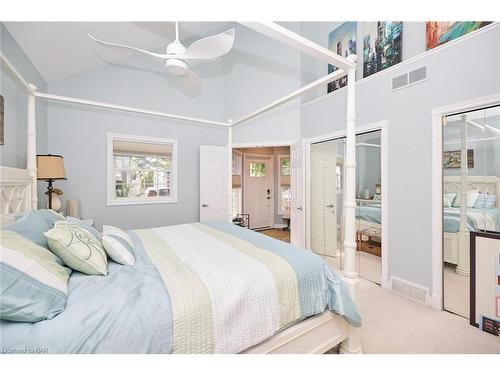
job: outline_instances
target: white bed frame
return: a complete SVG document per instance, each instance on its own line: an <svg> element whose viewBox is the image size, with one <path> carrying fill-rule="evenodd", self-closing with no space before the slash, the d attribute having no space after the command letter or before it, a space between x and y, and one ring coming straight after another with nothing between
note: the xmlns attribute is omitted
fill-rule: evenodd
<svg viewBox="0 0 500 375"><path fill-rule="evenodd" d="M343 57L287 29L272 22L247 22L242 24L251 29L299 51L322 61L337 66L337 70L278 99L234 121L230 119L226 122L184 116L168 113L40 92L34 85L28 83L13 65L0 53L0 61L25 89L28 98L27 165L27 169L19 169L2 167L0 180L2 185L2 204L1 211L7 214L23 211L37 207L36 174L36 114L35 99L63 102L112 110L129 112L214 126L220 126L228 128L228 161L228 218L232 217L231 207L232 171L232 128L294 99L314 88L344 76L348 76L346 108L346 150L345 165L344 236L344 264L343 277L349 289L351 298L355 301L358 278L356 267L355 177L356 173L355 155L355 84L356 56ZM326 312L292 326L259 345L246 351L246 353L323 353L340 343L340 353L362 353L359 328L348 325L342 317Z"/></svg>
<svg viewBox="0 0 500 375"><path fill-rule="evenodd" d="M469 275L470 256L469 249L469 232L466 225L460 225L459 231L455 233L443 232L443 260L448 263L456 265L456 272L461 275L465 276ZM497 196L496 208L500 208L500 178L493 176L469 176L466 177L467 185L466 191L474 190L478 190L482 193L487 193ZM443 181L443 193L449 192L453 193L460 194L461 190L461 176L444 176ZM465 220L461 221L466 223L467 218L465 216ZM466 210L460 215L466 214Z"/></svg>

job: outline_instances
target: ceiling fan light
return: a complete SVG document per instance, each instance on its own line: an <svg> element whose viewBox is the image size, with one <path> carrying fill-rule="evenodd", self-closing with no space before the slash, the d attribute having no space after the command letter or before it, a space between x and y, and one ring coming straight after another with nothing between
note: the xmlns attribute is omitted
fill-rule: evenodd
<svg viewBox="0 0 500 375"><path fill-rule="evenodd" d="M177 59L168 59L166 62L167 71L171 74L177 76L183 76L187 74L187 69L188 71L187 64L183 60Z"/></svg>

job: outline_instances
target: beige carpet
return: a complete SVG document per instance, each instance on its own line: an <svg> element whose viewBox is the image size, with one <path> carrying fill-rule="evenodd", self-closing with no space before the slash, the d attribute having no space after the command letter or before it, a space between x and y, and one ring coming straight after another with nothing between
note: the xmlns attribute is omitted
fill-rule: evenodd
<svg viewBox="0 0 500 375"><path fill-rule="evenodd" d="M500 338L483 332L476 328L469 325L468 320L448 312L435 310L423 304L410 300L395 293L384 289L369 281L360 278L357 300L357 305L363 320L361 331L362 344L364 353L373 354L451 353L500 353ZM334 262L327 260L334 267Z"/></svg>

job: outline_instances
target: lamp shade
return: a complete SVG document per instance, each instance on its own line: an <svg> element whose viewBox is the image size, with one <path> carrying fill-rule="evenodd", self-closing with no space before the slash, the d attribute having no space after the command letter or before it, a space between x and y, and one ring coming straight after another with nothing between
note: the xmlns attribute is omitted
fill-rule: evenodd
<svg viewBox="0 0 500 375"><path fill-rule="evenodd" d="M59 155L53 155L49 154L47 155L37 155L37 179L42 180L49 180L66 179L65 174L63 159L63 157Z"/></svg>

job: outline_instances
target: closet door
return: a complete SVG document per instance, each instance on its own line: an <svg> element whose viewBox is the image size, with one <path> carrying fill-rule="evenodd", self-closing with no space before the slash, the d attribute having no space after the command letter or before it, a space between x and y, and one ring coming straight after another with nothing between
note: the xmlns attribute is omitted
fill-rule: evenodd
<svg viewBox="0 0 500 375"><path fill-rule="evenodd" d="M311 247L313 251L321 255L333 256L337 256L337 224L336 203L337 199L336 194L336 146L334 142L326 142L311 146Z"/></svg>
<svg viewBox="0 0 500 375"><path fill-rule="evenodd" d="M227 147L202 145L200 148L200 221L210 221L214 220L221 221L226 221L230 220L231 213L229 209L229 197L228 178L229 160Z"/></svg>

